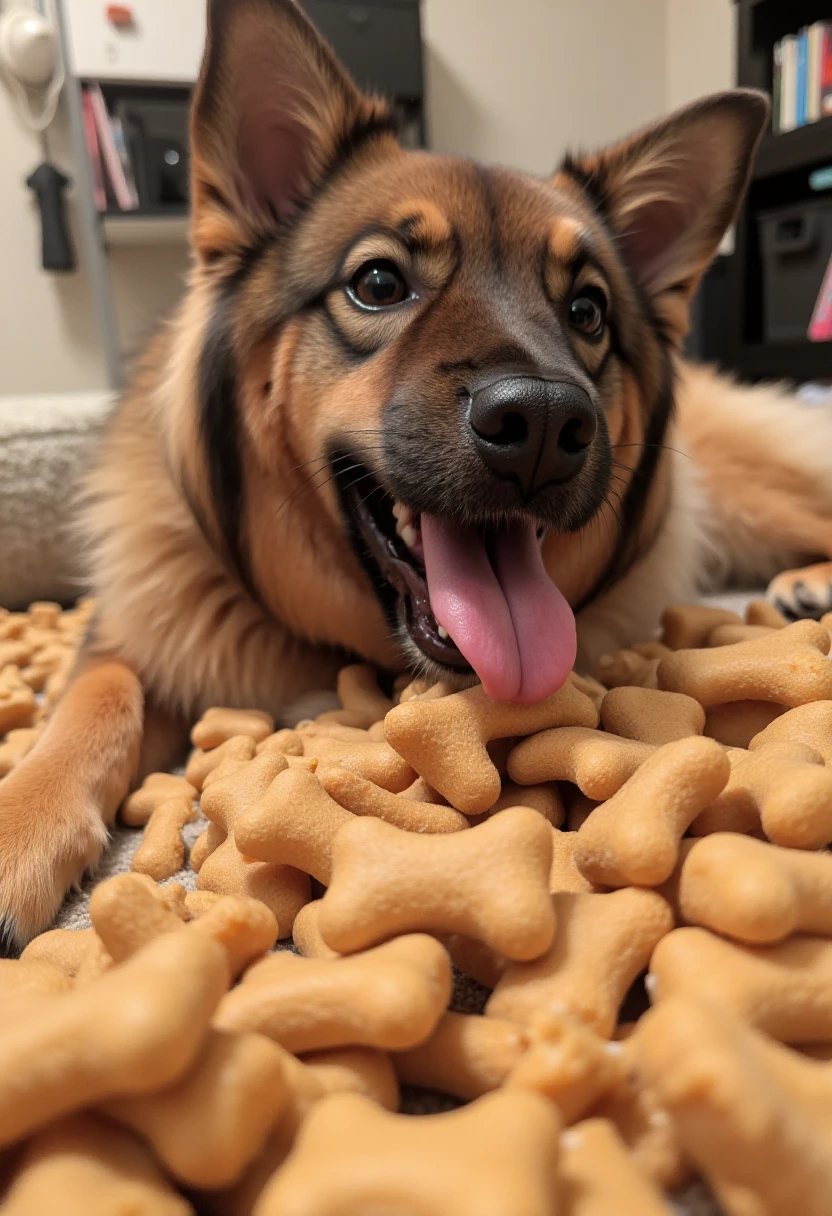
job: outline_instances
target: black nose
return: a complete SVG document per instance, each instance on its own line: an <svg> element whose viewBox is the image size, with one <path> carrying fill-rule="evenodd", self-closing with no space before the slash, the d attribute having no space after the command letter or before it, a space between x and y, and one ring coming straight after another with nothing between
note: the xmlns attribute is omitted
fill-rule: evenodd
<svg viewBox="0 0 832 1216"><path fill-rule="evenodd" d="M575 383L516 376L495 381L472 393L469 419L476 448L484 464L499 476L516 481L527 498L550 482L565 482L576 476L585 463L587 450L596 433L596 415L588 394Z"/></svg>

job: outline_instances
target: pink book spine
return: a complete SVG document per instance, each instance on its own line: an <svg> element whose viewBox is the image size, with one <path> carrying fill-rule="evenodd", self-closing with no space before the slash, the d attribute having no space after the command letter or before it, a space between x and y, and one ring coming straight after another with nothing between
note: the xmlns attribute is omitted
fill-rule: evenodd
<svg viewBox="0 0 832 1216"><path fill-rule="evenodd" d="M819 294L815 305L808 332L809 338L815 342L824 342L832 340L832 258L830 258Z"/></svg>
<svg viewBox="0 0 832 1216"><path fill-rule="evenodd" d="M114 141L105 102L99 86L95 85L89 91L101 155L118 205L124 211L134 211L136 204L129 189Z"/></svg>
<svg viewBox="0 0 832 1216"><path fill-rule="evenodd" d="M94 199L95 205L99 212L106 211L107 205L106 194L104 185L101 158L91 97L85 89L82 98L85 133L92 170Z"/></svg>

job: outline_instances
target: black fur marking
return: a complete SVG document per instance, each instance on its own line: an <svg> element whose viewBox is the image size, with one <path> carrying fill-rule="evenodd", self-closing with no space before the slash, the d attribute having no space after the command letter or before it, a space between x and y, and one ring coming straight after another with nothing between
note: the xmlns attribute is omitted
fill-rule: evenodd
<svg viewBox="0 0 832 1216"><path fill-rule="evenodd" d="M575 184L586 194L600 216L606 217L608 213L608 196L602 185L599 174L586 171L580 163L571 153L567 153L562 162L559 171L572 179Z"/></svg>
<svg viewBox="0 0 832 1216"><path fill-rule="evenodd" d="M489 226L491 249L494 267L497 274L502 270L503 258L499 226L499 212L489 171L481 166L475 164L474 168L487 217Z"/></svg>
<svg viewBox="0 0 832 1216"><path fill-rule="evenodd" d="M233 304L237 294L268 246L265 242L246 250L236 271L223 284L205 335L198 376L200 434L203 442L212 504L225 556L245 588L255 599L259 598L251 571L243 536L244 492L240 428L236 397L237 370L233 336ZM206 535L206 527L197 519Z"/></svg>

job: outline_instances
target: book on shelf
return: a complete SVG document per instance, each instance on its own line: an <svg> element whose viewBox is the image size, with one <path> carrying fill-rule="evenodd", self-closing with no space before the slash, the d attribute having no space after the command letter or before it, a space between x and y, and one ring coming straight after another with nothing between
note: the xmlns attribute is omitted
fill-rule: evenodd
<svg viewBox="0 0 832 1216"><path fill-rule="evenodd" d="M110 117L100 85L88 85L85 92L93 118L100 156L100 161L105 172L106 181L118 209L129 212L138 209L139 201L129 155L120 122Z"/></svg>
<svg viewBox="0 0 832 1216"><path fill-rule="evenodd" d="M786 35L775 43L773 50L772 81L772 129L775 134L785 133L832 115L832 21L818 21L792 34Z"/></svg>
<svg viewBox="0 0 832 1216"><path fill-rule="evenodd" d="M82 101L84 128L93 179L93 187L94 201L97 211L104 212L107 208L107 198L104 181L104 174L91 97L85 89L82 96Z"/></svg>

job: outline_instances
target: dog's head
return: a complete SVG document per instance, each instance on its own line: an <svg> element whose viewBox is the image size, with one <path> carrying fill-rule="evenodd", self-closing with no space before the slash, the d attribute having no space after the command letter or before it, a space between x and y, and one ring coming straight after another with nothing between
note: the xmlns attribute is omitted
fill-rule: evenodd
<svg viewBox="0 0 832 1216"><path fill-rule="evenodd" d="M538 699L563 682L576 653L574 613L546 571L562 574L572 607L635 557L649 503L672 402L672 359L686 330L689 300L737 208L767 108L761 95L736 90L698 103L594 158L568 158L551 181L454 158L401 150L386 104L361 94L291 0L212 0L209 45L193 114L193 239L198 261L195 294L204 302L196 447L207 471L209 527L261 596L297 629L325 603L330 625L306 633L388 661L395 651L438 675L478 676L496 699ZM286 571L284 554L275 551L275 519L301 510L316 526L305 534L316 551L289 557L304 572ZM287 578L308 607L287 602ZM375 645L359 618L385 640Z"/></svg>

